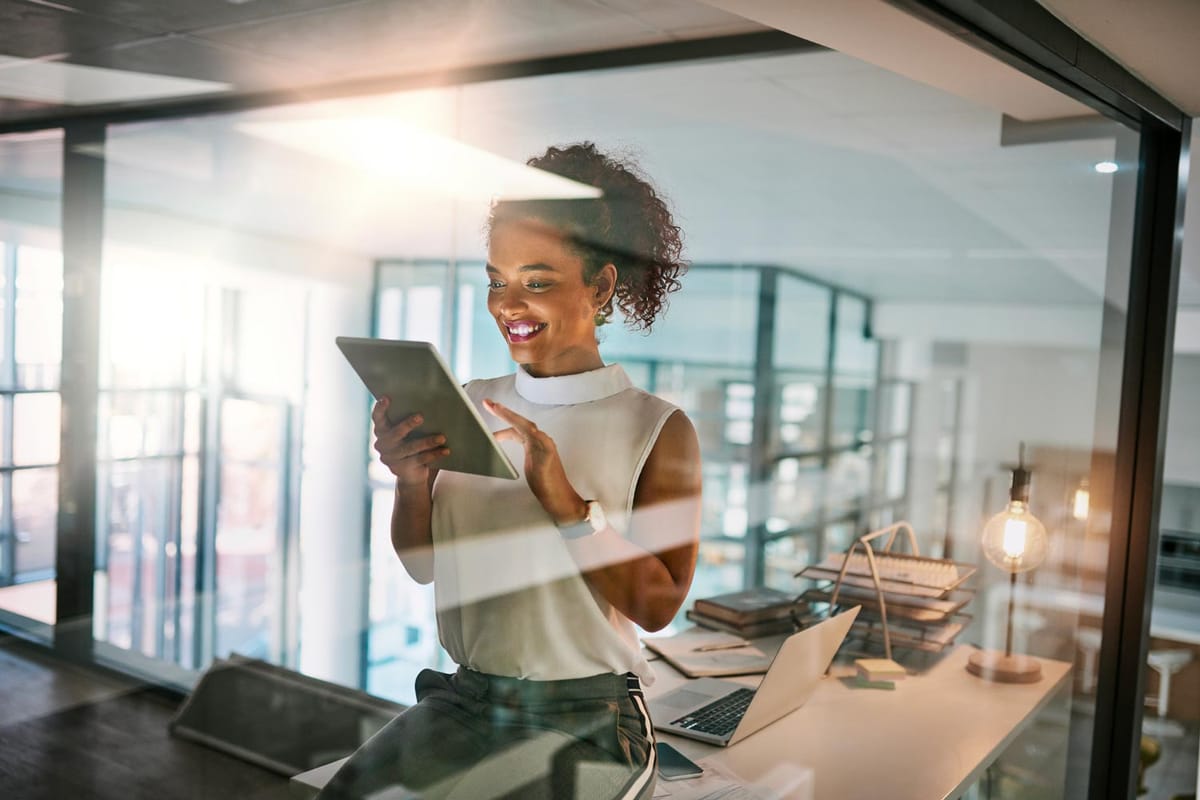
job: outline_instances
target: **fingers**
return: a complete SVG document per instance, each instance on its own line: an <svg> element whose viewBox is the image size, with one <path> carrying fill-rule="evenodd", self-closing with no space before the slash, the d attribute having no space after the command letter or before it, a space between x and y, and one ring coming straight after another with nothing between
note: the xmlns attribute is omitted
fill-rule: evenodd
<svg viewBox="0 0 1200 800"><path fill-rule="evenodd" d="M398 476L411 474L413 470L422 468L449 455L450 449L443 446L437 446L432 448L404 455L391 451L380 453L380 461L394 473Z"/></svg>
<svg viewBox="0 0 1200 800"><path fill-rule="evenodd" d="M421 466L426 466L450 454L449 448L443 447L431 450L410 457L415 463Z"/></svg>
<svg viewBox="0 0 1200 800"><path fill-rule="evenodd" d="M375 448L385 463L411 457L430 451L441 449L446 442L445 436L438 434L411 440L403 439L397 440L390 435L385 438L377 438Z"/></svg>
<svg viewBox="0 0 1200 800"><path fill-rule="evenodd" d="M387 397L382 397L374 406L371 415L374 431L377 438L381 439L386 436L390 436L398 440L406 437L424 422L424 417L419 413L413 414L394 424L390 423L387 419L387 410L391 404Z"/></svg>
<svg viewBox="0 0 1200 800"><path fill-rule="evenodd" d="M538 431L537 426L530 420L501 404L489 399L484 399L484 405L490 413L509 423L513 428L525 437L529 437Z"/></svg>
<svg viewBox="0 0 1200 800"><path fill-rule="evenodd" d="M377 427L386 422L386 411L389 404L389 398L385 396L376 401L371 412L371 417L373 424Z"/></svg>
<svg viewBox="0 0 1200 800"><path fill-rule="evenodd" d="M520 443L530 454L540 458L557 452L556 445L552 437L530 420L500 404L490 400L485 400L484 404L493 415L511 423L511 427L492 432L497 441L508 441Z"/></svg>

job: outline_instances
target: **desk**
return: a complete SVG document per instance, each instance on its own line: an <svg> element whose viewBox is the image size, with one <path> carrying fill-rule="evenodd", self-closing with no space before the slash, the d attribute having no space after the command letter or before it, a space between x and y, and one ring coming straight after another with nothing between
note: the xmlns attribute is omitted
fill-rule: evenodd
<svg viewBox="0 0 1200 800"><path fill-rule="evenodd" d="M810 800L936 800L955 798L970 787L1060 689L1069 691L1069 663L1043 659L1043 679L1036 684L991 684L968 673L964 666L973 647L959 646L923 675L905 677L894 691L851 688L834 674L825 678L811 699L801 708L730 748L719 748L679 737L657 734L694 759L707 758L745 784L769 784L768 776L782 763L813 770L815 790ZM311 797L341 764L331 764L292 778L295 797ZM646 692L651 698L684 683L687 679L659 659L653 663L658 678ZM754 686L759 678L733 679ZM854 672L851 667L839 670L843 674Z"/></svg>
<svg viewBox="0 0 1200 800"><path fill-rule="evenodd" d="M1070 664L1043 659L1043 679L1036 684L991 684L968 673L964 667L973 648L960 645L926 673L899 681L895 691L852 688L836 677L828 676L805 706L730 748L719 748L674 736L662 736L694 759L707 758L748 785L761 781L781 762L814 770L815 800L934 800L957 797L981 778L985 770L1048 703L1058 690L1069 691ZM686 680L663 662L654 662L659 678L647 693L652 696L678 686Z"/></svg>

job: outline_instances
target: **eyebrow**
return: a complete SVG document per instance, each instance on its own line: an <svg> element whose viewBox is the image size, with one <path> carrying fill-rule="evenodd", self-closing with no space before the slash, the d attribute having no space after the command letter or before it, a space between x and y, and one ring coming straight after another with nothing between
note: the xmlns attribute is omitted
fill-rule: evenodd
<svg viewBox="0 0 1200 800"><path fill-rule="evenodd" d="M532 272L539 271L560 272L557 268L547 264L542 263L526 264L518 268L518 272ZM489 263L485 266L488 273L498 273L501 271Z"/></svg>

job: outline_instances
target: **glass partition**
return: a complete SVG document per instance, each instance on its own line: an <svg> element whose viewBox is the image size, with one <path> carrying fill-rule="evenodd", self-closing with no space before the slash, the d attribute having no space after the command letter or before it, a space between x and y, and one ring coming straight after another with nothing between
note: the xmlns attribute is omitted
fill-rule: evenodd
<svg viewBox="0 0 1200 800"><path fill-rule="evenodd" d="M1103 603L1117 420L1110 401L1122 377L1101 358L1123 308L1131 221L1120 193L1137 174L1113 126L1101 137L1001 145L1006 99L952 94L835 51L818 50L521 78L109 128L102 341L96 637L106 658L177 667L191 673L237 652L409 703L419 670L452 667L438 641L431 588L413 584L393 553L389 533L392 479L371 451L370 398L332 343L337 334L434 341L463 382L514 369L486 303L486 214L496 194L542 190L523 162L549 145L587 139L634 156L667 196L686 237L692 268L649 336L627 331L619 317L599 331L601 355L624 366L635 385L683 408L697 429L702 453L701 547L691 594L668 630L681 630L693 599L761 584L798 594L811 586L796 573L848 549L859 536L900 520L912 523L920 552L975 570L970 602L952 623L947 659L1002 646L1011 625L1015 649L1061 668L1090 663L1089 614ZM52 497L53 442L13 418L53 419L54 361L45 351L5 345L10 373L30 382L5 393L6 515L33 536L47 520L39 497ZM1060 796L1079 783L1069 753L1090 736L1090 687L1078 669L996 763L980 791L994 797ZM1034 475L1029 505L1050 533L1049 559L1014 582L982 555L983 524L1009 504L1010 467L1023 448ZM54 306L53 257L31 256L26 288L26 303ZM20 248L6 244L8 295L22 277ZM930 667L923 649L896 653L915 672ZM1075 513L1074 492L1086 484L1091 500L1083 519ZM45 319L16 314L13 330L37 330ZM1118 173L1097 173L1095 163L1116 159Z"/></svg>
<svg viewBox="0 0 1200 800"><path fill-rule="evenodd" d="M63 269L61 252L62 132L46 131L41 133L0 136L0 413L0 621L48 642L56 617L56 555L60 437L60 375L62 359L62 312Z"/></svg>

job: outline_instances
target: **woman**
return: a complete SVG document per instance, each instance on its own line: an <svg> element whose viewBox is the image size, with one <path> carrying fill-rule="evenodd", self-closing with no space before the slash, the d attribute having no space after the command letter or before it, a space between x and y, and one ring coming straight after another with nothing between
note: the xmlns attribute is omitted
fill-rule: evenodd
<svg viewBox="0 0 1200 800"><path fill-rule="evenodd" d="M419 414L389 426L386 397L373 409L377 451L397 480L391 530L394 548L413 579L435 584L441 644L461 667L451 676L425 669L416 680L418 702L366 743L327 785L322 797L359 797L400 785L409 793L384 796L566 798L651 797L655 764L652 729L641 695L641 683L652 679L633 626L655 631L670 622L686 596L695 566L699 522L700 458L695 429L681 410L633 387L619 365L604 365L595 333L619 307L632 327L649 330L684 270L679 232L657 192L629 166L583 144L551 149L528 164L602 190L598 199L498 202L489 217L488 308L519 367L516 374L466 385L523 475L517 482L436 470L454 444L437 435L413 438Z"/></svg>

